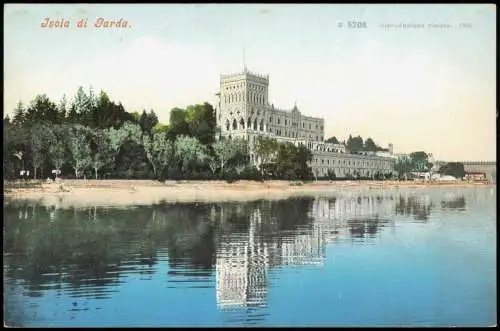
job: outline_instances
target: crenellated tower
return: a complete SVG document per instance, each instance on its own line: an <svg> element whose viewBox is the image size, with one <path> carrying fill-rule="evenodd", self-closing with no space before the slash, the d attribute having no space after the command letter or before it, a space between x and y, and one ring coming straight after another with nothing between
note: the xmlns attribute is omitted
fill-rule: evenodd
<svg viewBox="0 0 500 331"><path fill-rule="evenodd" d="M269 105L268 98L269 76L252 73L245 68L241 73L225 75L221 75L220 80L219 105L217 113L217 126L220 128L222 136L226 136L231 135L232 137L239 136L247 139L250 132L261 131L265 131L265 117L266 111Z"/></svg>

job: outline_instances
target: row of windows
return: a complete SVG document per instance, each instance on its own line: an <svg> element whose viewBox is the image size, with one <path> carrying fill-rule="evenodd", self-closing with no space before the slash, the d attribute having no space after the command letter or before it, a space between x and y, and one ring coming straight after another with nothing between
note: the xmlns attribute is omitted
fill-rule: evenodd
<svg viewBox="0 0 500 331"><path fill-rule="evenodd" d="M328 170L333 171L337 176L341 176L341 177L355 174L351 169L345 168L341 168L325 167L323 168L317 168L314 172L318 175L326 175L328 172ZM359 173L360 176L364 176L368 177L372 176L376 174L376 172L368 170L360 170Z"/></svg>
<svg viewBox="0 0 500 331"><path fill-rule="evenodd" d="M262 86L251 84L249 84L248 87L249 90L252 91L264 92L265 90L266 89Z"/></svg>
<svg viewBox="0 0 500 331"><path fill-rule="evenodd" d="M289 126L291 125L292 127L295 126L296 128L297 124L296 123L292 123L291 120L284 119L284 124L285 126ZM276 124L280 125L281 121L279 117L277 118L276 119ZM271 115L269 118L269 123L273 123L273 118ZM254 114L255 111L256 110L252 108L251 110L251 114ZM260 110L259 111L258 109L257 114L260 115ZM321 125L321 130L323 130L323 125ZM311 124L309 124L309 128L311 129ZM233 113L231 110L230 114L232 115ZM304 123L302 123L302 127L304 127ZM318 126L319 125L316 125L316 129ZM309 137L312 138L312 135ZM239 111L237 111L238 113L239 115ZM295 124L293 125L290 124ZM318 140L317 138L316 140Z"/></svg>
<svg viewBox="0 0 500 331"><path fill-rule="evenodd" d="M354 161L348 160L342 159L344 160L331 160L331 164L341 164L351 166L362 166L366 167L370 166L372 167L377 166L375 167L380 167L384 166L388 168L389 164L385 164L379 163L375 161ZM319 163L319 162L318 158L314 158L314 162ZM325 164L325 159L321 159L321 164ZM330 159L326 159L326 164L330 164Z"/></svg>
<svg viewBox="0 0 500 331"><path fill-rule="evenodd" d="M256 119L252 122L249 118L246 124L246 127L249 129L264 131L264 123L262 119L259 124ZM274 133L279 136L283 136L293 138L298 138L299 136L298 132L286 131L283 132L281 128L276 128ZM231 126L229 120L226 120L226 130L229 131L232 127L233 131L238 129L238 122L234 119ZM239 123L240 129L245 129L245 121L242 118ZM316 141L322 140L322 138L318 136L315 136ZM273 132L273 129L270 127L268 127L268 132ZM313 139L313 135L309 135L309 139Z"/></svg>
<svg viewBox="0 0 500 331"><path fill-rule="evenodd" d="M223 99L225 103L232 103L246 101L245 96L245 94L241 92L242 93L234 93L226 95L224 95ZM264 95L257 94L250 92L248 95L248 101L257 104L265 104L265 99Z"/></svg>
<svg viewBox="0 0 500 331"><path fill-rule="evenodd" d="M238 89L242 89L243 88L243 84L240 84L236 85L227 86L223 89L226 91L234 90Z"/></svg>
<svg viewBox="0 0 500 331"><path fill-rule="evenodd" d="M260 131L264 131L264 123L262 119L259 124L258 126L257 122L256 118L253 122L253 127L252 124L252 120L248 119L246 127L252 129L257 130L258 127ZM232 123L232 129L237 131L238 127L238 123L235 118ZM241 129L245 129L245 121L242 119L240 119L240 127ZM230 124L229 120L226 120L226 130L229 131L231 127Z"/></svg>
<svg viewBox="0 0 500 331"><path fill-rule="evenodd" d="M261 92L265 91L265 87L259 85L247 83L247 89L250 90L257 91L261 91ZM227 91L239 89L242 89L244 86L243 82L238 84L235 84L227 86L224 87L224 90Z"/></svg>
<svg viewBox="0 0 500 331"><path fill-rule="evenodd" d="M284 125L287 126L292 126L296 127L299 125L296 123L292 123L292 121L290 120L285 119L284 121ZM270 124L271 123L272 123L273 118L271 116L269 119ZM277 118L277 124L280 124L280 118ZM302 128L305 128L305 124L306 123L302 122ZM309 130L313 129L312 128L310 123L309 126ZM323 125L320 126L321 130L323 130ZM316 124L316 129L318 129L318 124Z"/></svg>

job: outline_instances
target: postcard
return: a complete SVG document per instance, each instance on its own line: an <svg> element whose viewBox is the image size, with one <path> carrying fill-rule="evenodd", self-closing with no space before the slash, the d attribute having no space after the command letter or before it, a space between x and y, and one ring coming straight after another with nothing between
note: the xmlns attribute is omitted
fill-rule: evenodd
<svg viewBox="0 0 500 331"><path fill-rule="evenodd" d="M4 325L8 327L111 327L238 326L345 327L496 326L496 7L492 4L447 5L365 4L240 4L5 4L4 9Z"/></svg>

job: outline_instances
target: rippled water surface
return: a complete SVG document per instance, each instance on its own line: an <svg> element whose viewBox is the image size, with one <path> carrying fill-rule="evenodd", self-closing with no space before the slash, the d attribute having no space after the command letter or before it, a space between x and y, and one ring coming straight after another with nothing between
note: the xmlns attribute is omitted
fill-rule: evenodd
<svg viewBox="0 0 500 331"><path fill-rule="evenodd" d="M468 325L486 326L496 324L496 188L444 189L429 189L376 191L368 193L345 193L330 196L272 201L264 200L244 203L174 204L112 208L63 209L16 202L5 202L4 213L4 314L7 325L16 326L224 326L237 325L260 326L423 326Z"/></svg>

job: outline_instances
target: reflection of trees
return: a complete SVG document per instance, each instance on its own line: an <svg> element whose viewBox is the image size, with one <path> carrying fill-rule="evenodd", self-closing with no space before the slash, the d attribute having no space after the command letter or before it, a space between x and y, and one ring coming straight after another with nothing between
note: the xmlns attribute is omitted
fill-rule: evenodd
<svg viewBox="0 0 500 331"><path fill-rule="evenodd" d="M213 264L213 230L210 224L202 219L206 214L207 207L196 208L190 205L178 205L168 208L160 206L125 209L107 209L99 208L62 210L28 205L6 205L4 211L4 252L10 254L9 264L16 267L6 269L6 277L27 280L29 293L34 296L41 294L41 290L46 288L59 289L69 287L69 292L75 296L84 296L107 297L112 286L120 283L119 276L127 273L148 274L154 273L153 267L157 262L157 253L160 248L168 248L170 264L185 264L210 270Z"/></svg>
<svg viewBox="0 0 500 331"><path fill-rule="evenodd" d="M230 255L226 279L239 272L247 287L243 296L251 304L253 299L257 303L265 300L268 283L267 269L284 264L290 265L322 262L325 254L326 238L345 233L351 237L366 238L375 236L386 221L371 214L380 212L380 207L374 207L374 201L381 204L383 199L364 198L346 201L342 198L316 199L310 198L298 198L274 201L264 200L241 203L191 203L163 204L125 208L113 208L59 209L29 204L7 202L4 207L4 252L8 254L5 262L7 278L24 280L30 296L39 296L47 289L54 289L59 296L63 292L74 297L86 297L105 298L122 282L122 277L129 274L153 275L161 253L168 252L169 277L176 277L173 282L186 282L199 276L210 277L217 264L216 257L224 258L224 254L236 252L236 258ZM340 222L327 220L335 214L332 210L345 214ZM348 203L357 206L353 209L341 207ZM410 208L405 205L403 210Z"/></svg>
<svg viewBox="0 0 500 331"><path fill-rule="evenodd" d="M388 220L379 218L378 216L373 218L361 218L351 219L347 221L349 232L352 238L360 239L367 238L374 238L379 230L384 226L391 222Z"/></svg>
<svg viewBox="0 0 500 331"><path fill-rule="evenodd" d="M432 208L434 207L431 201L427 201L424 197L414 197L416 196L405 197L401 195L399 197L399 201L397 201L395 210L397 215L413 216L414 219L420 221L427 221L431 213Z"/></svg>
<svg viewBox="0 0 500 331"><path fill-rule="evenodd" d="M313 219L309 215L314 198L293 198L292 199L272 201L270 200L262 200L250 202L236 203L226 203L218 204L219 217L222 213L221 229L226 232L240 232L247 233L249 225L249 217L255 210L259 210L263 218L259 228L262 234L270 234L277 231L295 230L299 227L305 227L310 226Z"/></svg>
<svg viewBox="0 0 500 331"><path fill-rule="evenodd" d="M466 201L464 196L463 196L450 200L442 200L441 203L441 207L444 209L456 209L465 210L466 206Z"/></svg>
<svg viewBox="0 0 500 331"><path fill-rule="evenodd" d="M157 217L161 219L161 223L167 225L162 233L167 241L166 245L168 249L169 262L173 267L184 266L188 266L203 270L210 271L215 262L215 258L214 254L215 250L214 241L214 229L210 221L210 206L206 204L196 204L184 204L162 205L158 207Z"/></svg>

